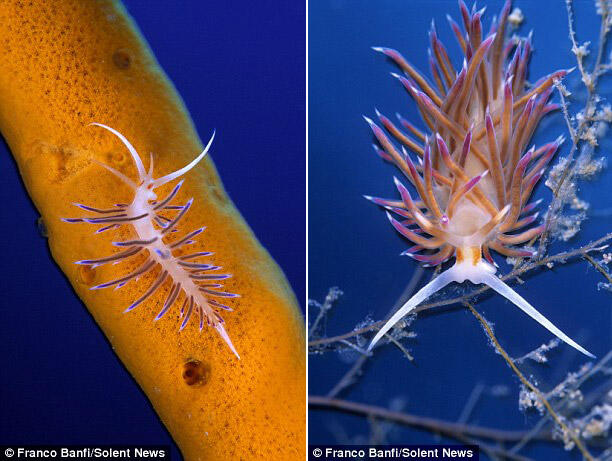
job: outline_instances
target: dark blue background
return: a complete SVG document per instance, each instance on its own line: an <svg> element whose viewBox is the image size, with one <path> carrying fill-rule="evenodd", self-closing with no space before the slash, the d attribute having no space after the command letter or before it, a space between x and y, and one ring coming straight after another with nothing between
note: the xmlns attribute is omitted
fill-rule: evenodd
<svg viewBox="0 0 612 461"><path fill-rule="evenodd" d="M398 111L422 128L414 103L396 80L388 74L397 68L370 46L387 46L398 49L408 60L428 74L427 50L430 21L435 18L439 34L458 65L458 47L444 17L447 12L460 21L456 1L330 0L309 3L309 298L323 300L329 286L339 286L345 293L328 318L326 332L330 336L350 331L368 316L376 321L385 316L402 293L417 265L410 259L398 254L409 245L394 232L382 211L362 198L361 193L391 198L397 195L391 178L398 172L375 155L371 147L373 137L361 114L374 117L375 106L390 118ZM406 412L456 422L475 384L510 386L510 394L506 398L483 397L469 422L507 429L528 428L540 418L517 411L518 382L501 357L494 352L476 319L467 311L456 307L422 314L413 326L419 337L406 341L416 361L409 363L395 347L383 347L371 358L359 383L339 397L387 407L394 398L404 399ZM564 331L601 357L611 348L611 293L597 291L596 282L604 280L588 263L580 262L532 276L516 289ZM533 28L535 52L531 60L530 75L534 80L555 70L576 65L570 51L564 2L515 1L527 17L520 32L525 35ZM552 338L549 333L515 307L496 296L478 302L477 307L495 326L498 337L512 356L519 357ZM369 434L366 418L319 410L310 411L309 427L310 443L349 443ZM351 366L354 354L329 352L322 356L314 355L309 360L309 393L326 394ZM573 349L562 344L551 356L550 366L528 367L527 372L535 371L544 390L584 361ZM581 196L590 201L594 210L610 207L611 179L610 168L593 183L583 185ZM596 42L599 20L592 1L576 2L579 40ZM551 251L582 245L610 230L610 215L589 219L581 233L568 244L556 243ZM540 126L534 141L540 145L567 131L561 115L550 115ZM390 438L389 443L435 443L438 439L425 432L399 428ZM536 447L526 453L538 459L579 459L559 448ZM488 1L483 30L488 31L491 17L501 9L502 1ZM550 190L540 185L535 194L550 201ZM571 87L579 81L576 71L568 82ZM461 291L456 285L446 293ZM424 281L431 276L431 269L427 269ZM561 153L567 154L569 147L567 142ZM609 140L602 146L609 152Z"/></svg>
<svg viewBox="0 0 612 461"><path fill-rule="evenodd" d="M212 156L229 194L259 239L285 271L303 308L305 294L305 6L303 2L195 2L129 1L125 2L161 64L181 94L203 139L207 139L213 127L218 129ZM0 443L169 444L172 441L141 391L113 353L106 339L51 259L45 239L40 236L36 226L37 213L26 194L9 151L2 145L0 155L0 197L4 205L0 220L3 231L2 286L1 340Z"/></svg>

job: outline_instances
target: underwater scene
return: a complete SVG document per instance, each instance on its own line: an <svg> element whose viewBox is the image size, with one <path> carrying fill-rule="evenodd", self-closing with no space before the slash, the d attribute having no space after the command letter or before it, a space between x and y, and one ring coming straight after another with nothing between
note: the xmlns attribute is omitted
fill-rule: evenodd
<svg viewBox="0 0 612 461"><path fill-rule="evenodd" d="M612 206L610 69L612 65L608 37L612 19L612 3L605 1L491 1L465 4L461 1L332 0L309 2L308 264L309 444L329 445L478 444L482 460L612 460Z"/></svg>
<svg viewBox="0 0 612 461"><path fill-rule="evenodd" d="M0 67L0 130L3 134L0 195L6 206L2 219L3 314L0 329L3 369L0 396L0 445L130 445L170 447L170 459L303 459L305 451L305 353L304 349L305 281L305 4L298 2L265 2L245 12L246 2L55 1L49 2L1 2L0 31L3 58ZM147 295L146 291L155 279L131 260L115 259L116 265L95 260L126 250L137 259L145 248L154 264L174 281ZM156 236L148 240L128 204L136 190L145 194L145 207L165 205L166 214L147 226ZM149 181L176 171L167 186ZM196 253L166 252L189 244ZM145 300L129 313L125 309L141 295ZM99 285L124 276L132 277L109 287ZM118 215L102 214L115 205ZM143 37L130 25L130 15ZM130 143L139 153L129 154Z"/></svg>

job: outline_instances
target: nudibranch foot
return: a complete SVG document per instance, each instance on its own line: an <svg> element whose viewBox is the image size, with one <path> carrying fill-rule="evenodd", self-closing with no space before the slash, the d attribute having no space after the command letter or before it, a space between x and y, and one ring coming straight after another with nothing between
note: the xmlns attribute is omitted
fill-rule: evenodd
<svg viewBox="0 0 612 461"><path fill-rule="evenodd" d="M113 245L125 249L108 257L76 261L75 263L95 267L110 263L116 264L146 251L147 257L134 271L120 278L91 287L95 290L113 287L118 289L146 274L157 271L154 280L144 293L123 312L129 312L151 297L169 281L170 286L162 308L156 316L155 321L161 319L179 299L183 298L180 314L182 319L179 329L184 330L195 311L199 318L199 330L203 329L205 323L213 327L235 355L240 358L224 326L224 321L218 310L231 311L230 307L218 302L212 298L234 298L240 295L220 290L223 286L217 282L230 278L232 274L222 274L210 271L221 270L220 266L198 262L198 258L212 255L212 252L197 252L182 256L175 256L172 252L181 247L195 243L193 238L205 230L204 226L172 241L168 238L177 231L177 225L193 204L193 197L183 205L170 205L184 181L180 181L164 199L158 201L155 189L182 176L198 164L206 155L214 138L214 132L203 152L183 168L157 179L153 178L153 158L151 154L148 173L137 151L123 135L114 129L99 123L91 123L109 131L119 138L129 151L136 166L139 178L136 182L110 166L97 162L124 182L134 190L134 200L129 204L116 204L114 208L105 209L74 203L76 207L101 216L97 217L63 218L64 222L99 224L103 225L96 233L126 225L130 225L138 238L112 242ZM164 214L169 212L177 213L172 219Z"/></svg>

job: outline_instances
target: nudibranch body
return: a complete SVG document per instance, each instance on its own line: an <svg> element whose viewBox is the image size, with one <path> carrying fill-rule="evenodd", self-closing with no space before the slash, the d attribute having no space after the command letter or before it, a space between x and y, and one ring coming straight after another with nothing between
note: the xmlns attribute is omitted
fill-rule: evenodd
<svg viewBox="0 0 612 461"><path fill-rule="evenodd" d="M74 204L82 209L102 215L101 217L75 218L64 218L63 221L71 223L83 222L102 225L95 233L99 233L130 224L137 235L137 240L113 242L114 245L126 249L105 258L76 261L76 263L94 268L107 263L115 264L146 251L148 255L134 271L115 280L94 286L90 289L99 289L113 287L117 289L147 273L159 270L153 282L144 293L124 311L128 312L137 307L170 280L170 287L165 301L155 320L162 318L184 293L180 315L184 317L179 330L184 329L195 310L199 318L199 327L201 332L205 320L208 325L214 327L235 355L240 358L223 325L224 321L218 310L232 311L230 307L210 297L233 298L239 295L219 290L222 286L219 282L232 276L213 272L222 268L218 266L195 262L200 257L211 256L211 252L197 252L174 257L173 252L182 247L194 243L192 238L204 231L203 227L189 233L171 242L163 242L176 231L177 224L193 204L193 197L184 205L169 205L183 184L181 180L164 199L158 201L155 189L180 177L197 165L206 156L214 138L214 134L201 154L183 168L157 179L153 178L154 161L151 153L148 173L137 151L123 135L111 127L97 123L91 123L108 130L119 138L127 148L137 168L139 178L137 184L122 173L107 165L102 165L134 190L134 200L129 204L118 204L112 209L101 209L79 204ZM163 214L165 210L178 211L172 220Z"/></svg>
<svg viewBox="0 0 612 461"><path fill-rule="evenodd" d="M433 25L430 34L430 67L435 86L431 85L399 52L388 48L373 48L393 60L403 72L402 76L394 74L413 98L431 135L427 135L399 115L400 128L377 111L381 124L402 146L400 152L382 128L365 117L381 147L375 146L376 152L385 160L395 165L415 188L419 198L414 200L405 186L395 177L401 200L390 200L366 196L371 201L385 208L392 226L414 246L401 253L434 267L455 256L456 263L420 290L394 314L373 339L370 349L401 319L427 298L450 283L468 280L476 284L485 284L512 302L560 339L588 356L593 356L556 327L524 299L496 276L496 265L491 256L491 250L510 257L528 257L534 255L530 250L513 246L527 243L544 232L544 225L534 225L539 213L532 213L540 201L529 201L534 188L543 175L548 164L563 141L563 137L537 148L527 146L541 118L559 106L549 103L555 81L564 77L568 71L560 70L542 78L528 88L526 77L531 48L531 35L525 40L505 40L510 4L507 0L498 20L494 19L488 36L484 39L481 18L484 10L470 12L464 2L459 1L464 30L448 16L449 22L465 57L460 70L456 70ZM418 165L413 161L408 150L418 157Z"/></svg>

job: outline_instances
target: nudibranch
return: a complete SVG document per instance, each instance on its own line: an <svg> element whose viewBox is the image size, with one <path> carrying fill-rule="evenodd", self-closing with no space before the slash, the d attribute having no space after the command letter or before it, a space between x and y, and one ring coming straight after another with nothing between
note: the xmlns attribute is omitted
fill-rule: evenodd
<svg viewBox="0 0 612 461"><path fill-rule="evenodd" d="M400 127L377 111L382 128L366 117L379 145L374 148L382 158L397 167L416 190L418 197L413 198L407 188L395 177L395 184L401 200L365 197L385 209L390 223L412 246L402 253L430 266L437 266L454 257L456 262L420 290L395 313L373 338L369 350L402 318L410 313L423 301L452 282L462 283L467 280L475 284L485 284L514 304L560 339L589 357L595 357L566 335L496 275L496 265L491 255L491 250L508 257L531 257L534 253L525 247L515 247L529 242L544 232L544 225L536 225L538 201L529 201L533 190L562 142L563 136L540 147L527 147L541 118L558 106L549 102L556 80L562 79L569 71L560 70L542 78L532 85L527 86L527 67L531 52L531 39L505 39L510 2L506 2L498 19L494 19L488 36L484 37L481 19L485 9L470 12L463 1L459 0L463 29L448 16L449 22L465 58L459 71L455 68L432 23L429 56L433 85L394 49L375 47L374 50L387 56L403 71L403 75L394 74L414 100L430 135L398 115ZM402 145L400 151L387 133ZM417 164L410 155L416 155Z"/></svg>
<svg viewBox="0 0 612 461"><path fill-rule="evenodd" d="M51 255L131 376L145 394L186 460L281 459L303 459L306 446L306 360L303 316L287 279L232 203L209 155L197 156L205 150L184 103L119 0L62 0L34 1L0 0L0 130L11 151L28 193L45 223ZM73 264L110 255L111 241L147 240L146 232L136 235L132 223L92 236L94 225L64 223L61 218L76 217L74 202L104 210L117 203L130 204L144 174L135 174L139 164L117 137L99 127L86 128L92 122L100 122L119 131L140 154L152 180L148 153L153 151L155 182L197 160L169 205L177 207L194 200L179 220L180 231L163 239L168 247L201 226L208 228L188 246L173 249L173 257L211 251L213 255L186 261L224 267L222 271L202 271L201 275L233 274L227 281L219 281L240 298L219 298L202 291L210 308L214 299L235 309L225 316L223 325L242 360L237 360L213 327L198 333L195 300L191 319L181 332L186 312L180 315L180 297L158 322L152 319L167 303L170 280L127 315L122 311L141 297L154 282L161 267L147 272L116 290L90 288L122 278L138 268L148 251L113 264ZM153 189L159 204L172 192L179 178ZM98 163L109 165L135 183L136 188L104 170ZM237 166L245 156L256 154L246 149L228 153ZM85 209L90 221L120 213L101 214ZM174 221L182 210L169 209L160 214ZM219 51L199 46L196 52L204 58ZM62 306L42 306L56 311L63 316ZM71 335L70 328L49 334ZM119 246L114 250L117 254L130 248ZM92 389L92 402L97 398L96 389ZM153 224L161 234L163 227Z"/></svg>
<svg viewBox="0 0 612 461"><path fill-rule="evenodd" d="M177 225L193 203L193 197L184 205L170 205L181 187L181 180L164 199L158 200L156 189L182 176L197 165L206 155L214 139L214 132L205 148L192 162L180 169L156 179L153 176L154 161L151 153L148 173L137 151L120 132L103 124L91 123L109 131L119 138L129 152L138 172L138 182L134 182L127 176L106 164L100 164L134 190L134 200L129 204L116 204L114 208L102 209L80 204L74 206L102 216L79 218L62 218L67 223L87 223L101 225L95 232L100 233L130 224L138 237L133 240L113 242L114 245L125 249L110 256L98 259L80 260L75 263L93 268L110 263L115 264L146 252L146 256L137 269L120 278L91 287L92 290L113 287L117 289L147 273L158 270L154 281L139 298L124 311L129 312L149 298L169 280L170 284L166 300L154 320L160 320L184 293L180 315L184 317L179 330L184 329L195 310L199 318L199 330L203 330L204 320L217 331L235 355L240 358L223 325L224 321L218 310L232 311L230 307L211 297L229 298L238 297L237 294L219 290L223 286L218 282L229 278L231 274L210 273L222 267L193 261L212 254L211 252L196 252L180 256L172 255L176 250L193 243L193 238L204 231L204 226L170 242L163 241L177 231ZM171 219L164 215L164 211L176 211L176 216Z"/></svg>

